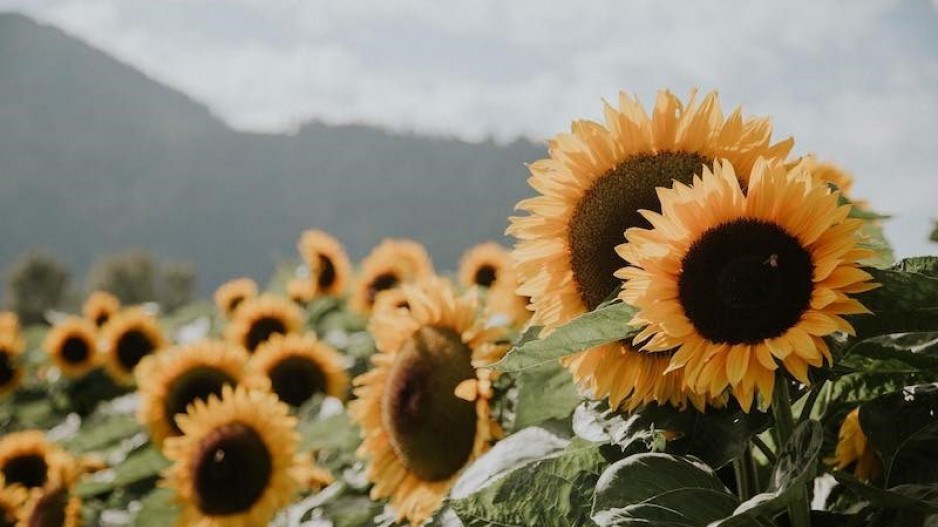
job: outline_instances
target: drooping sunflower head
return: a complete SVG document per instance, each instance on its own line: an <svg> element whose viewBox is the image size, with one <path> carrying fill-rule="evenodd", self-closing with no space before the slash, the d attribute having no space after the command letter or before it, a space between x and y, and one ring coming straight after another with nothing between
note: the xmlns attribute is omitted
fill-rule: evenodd
<svg viewBox="0 0 938 527"><path fill-rule="evenodd" d="M23 368L19 361L19 357L23 348L23 344L22 339L18 336L0 334L0 398L4 397L17 389L22 381L23 375Z"/></svg>
<svg viewBox="0 0 938 527"><path fill-rule="evenodd" d="M302 306L306 305L317 296L317 288L315 283L311 278L305 277L293 277L287 284L287 296L295 303Z"/></svg>
<svg viewBox="0 0 938 527"><path fill-rule="evenodd" d="M83 304L82 311L83 316L90 321L97 327L102 327L109 319L120 311L121 307L121 303L117 297L105 291L94 291L88 297Z"/></svg>
<svg viewBox="0 0 938 527"><path fill-rule="evenodd" d="M77 475L76 461L57 445L48 441L42 432L37 430L28 430L19 432L10 433L0 437L0 475L7 485L18 486L27 489L43 488L48 482L63 482L70 485Z"/></svg>
<svg viewBox="0 0 938 527"><path fill-rule="evenodd" d="M17 527L78 527L81 523L81 513L82 503L80 498L72 494L68 486L61 483L47 485L43 488L32 489L28 500L23 507L20 521Z"/></svg>
<svg viewBox="0 0 938 527"><path fill-rule="evenodd" d="M498 243L492 242L485 242L472 247L463 254L459 267L458 278L461 285L466 288L476 286L486 288L494 288L511 274L512 263L510 253Z"/></svg>
<svg viewBox="0 0 938 527"><path fill-rule="evenodd" d="M295 419L289 415L288 407L267 391L251 390L226 386L220 399L212 395L207 402L196 401L188 412L177 420L184 435L168 438L164 444L164 454L174 464L165 472L166 484L173 489L182 508L178 525L198 525L204 527L231 527L247 525L267 525L277 510L288 503L300 487L305 463L296 453L299 440Z"/></svg>
<svg viewBox="0 0 938 527"><path fill-rule="evenodd" d="M237 309L234 317L226 328L225 333L227 339L243 347L252 353L256 350L258 346L276 334L289 334L300 330L303 324L303 316L298 306L289 300L268 295L263 295L247 301Z"/></svg>
<svg viewBox="0 0 938 527"><path fill-rule="evenodd" d="M882 463L868 442L867 436L862 429L859 417L859 408L855 408L846 415L838 433L838 441L835 454L832 458L826 459L827 463L842 470L852 467L856 477L862 481L869 481L879 476L883 468Z"/></svg>
<svg viewBox="0 0 938 527"><path fill-rule="evenodd" d="M334 349L317 339L314 333L304 334L276 335L259 346L251 361L253 367L269 379L271 390L284 402L293 407L298 407L317 394L323 394L345 399L348 381L342 358Z"/></svg>
<svg viewBox="0 0 938 527"><path fill-rule="evenodd" d="M775 373L779 365L806 385L808 366L819 367L832 359L824 337L839 331L854 332L842 315L869 312L849 294L870 290L871 275L860 269L856 262L870 253L857 247L856 232L863 222L847 218L851 206L838 204L838 193L815 180L803 164L788 169L778 161L759 160L753 168L745 195L730 163L717 163L712 172L708 169L689 186L677 182L672 189L660 189L663 213L645 212L652 229L634 228L626 232L627 241L618 252L629 265L615 274L626 281L620 298L639 309L633 323L646 326L635 339L646 353L669 356L669 369L682 371L691 390L716 396L729 386L743 408L749 410L756 392L761 394L763 407L770 403Z"/></svg>
<svg viewBox="0 0 938 527"><path fill-rule="evenodd" d="M352 271L351 263L341 243L331 235L321 230L308 230L303 232L298 243L297 248L311 272L318 294L330 296L341 296L346 290Z"/></svg>
<svg viewBox="0 0 938 527"><path fill-rule="evenodd" d="M383 291L396 288L402 285L433 276L433 265L425 249L415 241L403 239L387 239L373 249L363 261L361 271L350 301L353 309L363 314L371 314L377 294Z"/></svg>
<svg viewBox="0 0 938 527"><path fill-rule="evenodd" d="M257 296L258 288L256 283L251 278L238 278L227 282L223 284L215 291L214 296L215 303L219 311L229 317L233 316L237 308L246 300Z"/></svg>
<svg viewBox="0 0 938 527"><path fill-rule="evenodd" d="M410 309L407 317L397 313L376 314L370 325L380 353L373 355L374 369L355 379L357 399L350 404L350 413L362 428L363 441L358 454L368 460L367 475L373 483L372 498L388 498L400 518L406 518L414 525L421 523L437 509L457 476L465 466L488 448L490 441L498 436L500 429L492 419L489 401L492 395L489 373L484 367L498 359L506 348L500 344L498 330L484 329L478 316L475 295L457 297L445 281L439 280L436 287L404 287Z"/></svg>
<svg viewBox="0 0 938 527"><path fill-rule="evenodd" d="M132 308L123 311L111 318L102 330L102 349L105 367L110 376L118 383L126 385L132 384L134 379L134 370L142 359L163 349L168 343L159 322L140 308Z"/></svg>
<svg viewBox="0 0 938 527"><path fill-rule="evenodd" d="M205 401L211 396L220 396L224 387L240 385L258 389L268 387L264 378L248 366L248 353L242 348L232 343L216 341L203 341L195 344L171 348L160 354L145 359L137 369L137 379L141 400L138 416L139 421L149 429L152 440L159 447L167 437L180 435L181 431L175 419L179 414L185 414L189 406L198 400Z"/></svg>
<svg viewBox="0 0 938 527"><path fill-rule="evenodd" d="M81 377L97 365L97 329L94 322L82 318L72 317L58 324L47 333L44 342L44 348L52 360L65 376L72 378Z"/></svg>

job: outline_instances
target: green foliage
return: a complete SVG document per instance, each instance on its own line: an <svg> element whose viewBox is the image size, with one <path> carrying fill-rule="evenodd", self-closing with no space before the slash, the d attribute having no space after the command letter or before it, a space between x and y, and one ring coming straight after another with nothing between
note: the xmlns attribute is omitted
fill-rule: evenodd
<svg viewBox="0 0 938 527"><path fill-rule="evenodd" d="M194 297L196 285L196 271L192 263L165 263L162 272L162 280L159 289L159 302L165 311L172 312L190 303Z"/></svg>
<svg viewBox="0 0 938 527"><path fill-rule="evenodd" d="M904 260L888 270L868 268L875 282L881 286L857 297L874 315L858 315L851 317L851 323L855 326L858 340L895 333L926 331L934 331L938 326L938 276L934 273L936 257Z"/></svg>
<svg viewBox="0 0 938 527"><path fill-rule="evenodd" d="M45 322L44 315L46 311L58 307L64 298L69 280L69 271L65 266L47 252L39 250L28 252L14 264L7 277L8 303L13 311L17 313L23 324L33 324Z"/></svg>
<svg viewBox="0 0 938 527"><path fill-rule="evenodd" d="M885 486L900 484L938 482L938 461L933 454L935 446L938 442L938 388L929 385L908 388L883 395L860 406L860 423L872 447L882 462L884 470L883 478Z"/></svg>
<svg viewBox="0 0 938 527"><path fill-rule="evenodd" d="M570 372L561 366L558 361L555 361L521 371L514 375L514 382L517 389L516 410L512 429L517 430L549 420L568 418L581 400L574 385Z"/></svg>

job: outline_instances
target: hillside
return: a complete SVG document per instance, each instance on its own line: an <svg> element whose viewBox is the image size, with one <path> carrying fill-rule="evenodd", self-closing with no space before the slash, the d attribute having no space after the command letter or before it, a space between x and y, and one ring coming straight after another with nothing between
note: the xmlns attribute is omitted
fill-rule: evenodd
<svg viewBox="0 0 938 527"><path fill-rule="evenodd" d="M250 134L232 130L201 104L64 33L16 14L1 14L0 19L0 240L0 269L6 269L18 255L34 246L47 247L81 274L98 255L132 247L147 247L162 258L190 260L198 267L203 294L227 278L242 274L265 280L277 258L293 254L293 243L301 230L312 226L329 230L345 241L353 257L359 258L382 237L410 235L427 244L440 268L453 268L463 247L483 239L499 237L515 202L527 194L524 163L541 156L543 147L522 140L506 146L392 133L367 126L330 126L312 122L293 135Z"/></svg>

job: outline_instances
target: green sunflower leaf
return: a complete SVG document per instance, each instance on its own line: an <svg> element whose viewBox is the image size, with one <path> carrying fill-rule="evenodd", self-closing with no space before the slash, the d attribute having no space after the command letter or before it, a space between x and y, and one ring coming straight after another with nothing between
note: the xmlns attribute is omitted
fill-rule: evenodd
<svg viewBox="0 0 938 527"><path fill-rule="evenodd" d="M503 527L525 527L533 525L548 527L588 526L594 524L590 518L590 506L593 490L606 461L600 452L600 445L574 439L566 449L559 453L533 461L515 469L476 492L463 498L452 499L449 503L453 510L466 527L479 527L495 525Z"/></svg>
<svg viewBox="0 0 938 527"><path fill-rule="evenodd" d="M582 399L577 392L570 372L555 361L518 372L514 378L518 390L515 419L512 429L517 430L552 419L563 419L569 417Z"/></svg>
<svg viewBox="0 0 938 527"><path fill-rule="evenodd" d="M852 475L841 471L836 471L832 475L839 483L871 504L880 507L891 509L911 509L923 512L938 512L938 484L903 484L887 489L883 489L861 482Z"/></svg>
<svg viewBox="0 0 938 527"><path fill-rule="evenodd" d="M858 341L882 335L901 333L934 331L938 326L938 274L934 271L938 265L938 258L928 257L901 261L889 270L870 268L864 269L873 275L873 281L881 285L876 289L857 295L857 299L874 313L851 316L850 321L856 330L856 337Z"/></svg>
<svg viewBox="0 0 938 527"><path fill-rule="evenodd" d="M140 508L138 512L134 523L135 527L168 527L174 524L179 513L179 507L175 502L173 497L174 493L171 489L158 488L145 496L140 502Z"/></svg>
<svg viewBox="0 0 938 527"><path fill-rule="evenodd" d="M614 527L657 525L666 525L676 527L702 527L732 514L740 502L720 481L709 467L686 458L654 453L634 455L621 460L608 467L599 478L593 501L592 518L600 527Z"/></svg>
<svg viewBox="0 0 938 527"><path fill-rule="evenodd" d="M639 329L629 325L636 311L633 307L620 302L601 306L594 311L578 316L570 322L558 328L545 338L527 342L513 349L499 362L492 367L496 370L503 372L512 372L531 369L592 347L629 338L638 333Z"/></svg>
<svg viewBox="0 0 938 527"><path fill-rule="evenodd" d="M848 368L854 372L910 374L924 374L938 380L938 333L912 333L899 336L888 336L871 339L855 344L837 361L838 365Z"/></svg>

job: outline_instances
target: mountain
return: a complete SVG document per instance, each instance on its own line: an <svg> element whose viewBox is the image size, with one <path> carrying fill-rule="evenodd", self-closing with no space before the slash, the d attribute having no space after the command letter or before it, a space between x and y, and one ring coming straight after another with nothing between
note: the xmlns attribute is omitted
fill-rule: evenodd
<svg viewBox="0 0 938 527"><path fill-rule="evenodd" d="M528 194L524 164L544 155L544 147L523 140L504 145L395 133L367 126L333 126L312 122L293 134L254 134L233 130L201 104L51 26L42 25L18 14L0 14L0 241L0 269L7 269L18 255L36 246L48 248L81 275L99 255L134 247L146 247L162 259L185 259L197 265L203 295L228 278L244 275L266 280L278 259L295 254L294 243L302 229L314 227L328 230L344 241L352 257L358 259L385 236L410 236L426 244L440 269L454 269L461 251L480 240L500 238L514 203Z"/></svg>

